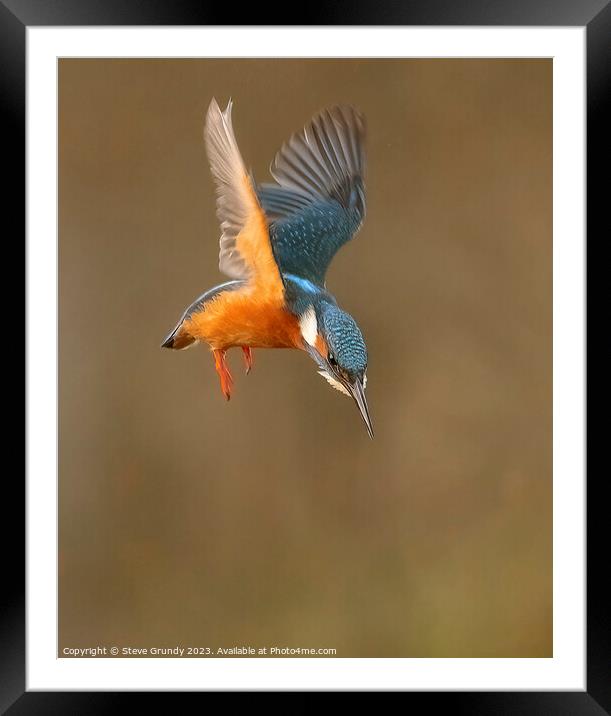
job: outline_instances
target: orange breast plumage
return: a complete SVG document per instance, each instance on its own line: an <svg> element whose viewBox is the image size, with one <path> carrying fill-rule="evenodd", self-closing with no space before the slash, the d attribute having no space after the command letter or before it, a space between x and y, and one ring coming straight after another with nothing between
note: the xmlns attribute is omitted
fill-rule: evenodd
<svg viewBox="0 0 611 716"><path fill-rule="evenodd" d="M257 292L255 288L247 287L241 290L224 292L207 304L202 311L194 313L184 324L184 329L194 338L208 343L212 349L225 349L236 346L249 346L253 348L297 348L301 346L301 335L297 318L284 307L284 303L274 296Z"/></svg>

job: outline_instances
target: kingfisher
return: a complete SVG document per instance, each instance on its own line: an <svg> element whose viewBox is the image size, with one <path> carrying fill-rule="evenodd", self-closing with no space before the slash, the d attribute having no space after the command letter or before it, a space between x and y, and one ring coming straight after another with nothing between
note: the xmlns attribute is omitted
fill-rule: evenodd
<svg viewBox="0 0 611 716"><path fill-rule="evenodd" d="M253 368L253 348L293 348L307 353L314 361L320 374L337 390L355 400L370 437L374 436L365 393L368 356L364 338L354 318L338 306L337 300L326 286L326 272L336 252L359 231L366 213L364 176L366 127L363 115L351 106L337 105L321 111L279 148L270 168L274 182L258 184L245 166L233 131L231 99L223 112L214 98L205 117L204 140L216 191L217 216L221 226L219 269L230 279L206 291L188 307L161 346L179 351L201 342L210 346L224 397L230 399L234 382L225 356L231 347L241 348L247 373Z"/></svg>

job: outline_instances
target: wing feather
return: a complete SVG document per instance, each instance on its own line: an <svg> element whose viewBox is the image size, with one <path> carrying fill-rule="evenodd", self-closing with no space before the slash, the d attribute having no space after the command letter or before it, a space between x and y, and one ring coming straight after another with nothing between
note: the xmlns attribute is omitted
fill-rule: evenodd
<svg viewBox="0 0 611 716"><path fill-rule="evenodd" d="M281 271L293 273L323 284L328 265L339 248L357 232L364 219L366 210L364 185L366 128L363 116L351 106L336 106L320 112L298 133L285 142L273 160L270 170L277 184L261 184L256 191L271 224L270 234L275 256Z"/></svg>
<svg viewBox="0 0 611 716"><path fill-rule="evenodd" d="M281 286L282 282L273 254L266 217L261 207L251 178L246 169L237 144L231 119L232 101L229 102L224 112L220 110L218 103L213 99L208 110L204 133L206 147L211 169L217 188L217 214L222 232L220 240L219 267L222 272L234 279L249 279Z"/></svg>

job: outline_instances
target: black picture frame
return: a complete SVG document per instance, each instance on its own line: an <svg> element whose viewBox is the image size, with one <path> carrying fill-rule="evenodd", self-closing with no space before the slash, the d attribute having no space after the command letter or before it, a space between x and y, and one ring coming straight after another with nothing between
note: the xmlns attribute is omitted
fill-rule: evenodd
<svg viewBox="0 0 611 716"><path fill-rule="evenodd" d="M392 25L585 26L587 30L587 228L590 233L602 224L603 194L609 182L595 182L608 162L604 148L609 116L604 97L609 94L611 67L611 6L607 0L419 0L400 3L389 0L339 0L328 7L301 5L302 18L271 22L260 5L240 9L241 24L356 25ZM216 4L176 0L0 0L0 73L4 147L4 216L11 219L12 232L5 227L7 240L15 234L14 246L21 245L17 237L25 236L26 30L27 26L153 25L223 25L231 13ZM529 692L405 692L411 704L426 698L428 707L446 708L469 714L611 714L611 623L604 583L608 567L606 551L607 521L603 492L605 480L590 476L587 489L587 691ZM4 571L0 620L0 711L14 715L34 713L57 714L103 713L127 706L142 708L141 699L154 697L158 706L168 698L166 693L25 692L25 535L24 484L6 471L4 485L7 494L3 520L5 556L15 558ZM11 314L11 352L20 346L15 320ZM169 697L183 697L184 693L172 692ZM12 424L19 424L11 410Z"/></svg>

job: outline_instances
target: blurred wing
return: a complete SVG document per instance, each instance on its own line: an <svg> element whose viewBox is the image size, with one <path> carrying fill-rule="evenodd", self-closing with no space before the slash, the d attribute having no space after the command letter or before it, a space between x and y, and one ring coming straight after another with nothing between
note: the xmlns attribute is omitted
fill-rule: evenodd
<svg viewBox="0 0 611 716"><path fill-rule="evenodd" d="M270 235L276 260L282 273L293 273L323 285L327 268L338 249L351 238L361 226L366 212L364 180L365 160L365 124L363 116L351 106L338 106L319 112L301 132L294 135L282 147L272 163L271 172L278 184L263 184L258 187L258 197L271 223Z"/></svg>
<svg viewBox="0 0 611 716"><path fill-rule="evenodd" d="M282 281L273 254L269 236L267 219L260 205L250 176L246 170L236 142L231 119L232 104L230 100L225 111L221 111L214 98L208 110L205 127L205 142L211 169L217 188L217 215L220 222L222 233L220 241L219 266L221 271L232 278L247 279L259 283L266 283L282 287Z"/></svg>

